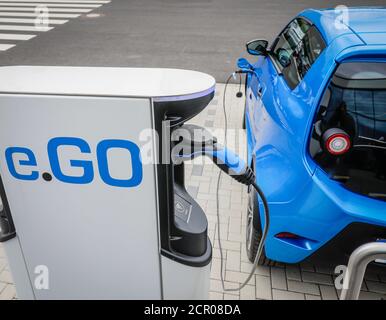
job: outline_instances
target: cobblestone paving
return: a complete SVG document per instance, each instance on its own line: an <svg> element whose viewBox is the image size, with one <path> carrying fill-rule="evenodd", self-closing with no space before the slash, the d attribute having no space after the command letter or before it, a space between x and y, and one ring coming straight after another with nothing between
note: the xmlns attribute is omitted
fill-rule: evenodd
<svg viewBox="0 0 386 320"><path fill-rule="evenodd" d="M16 297L16 293L11 274L8 265L5 253L2 245L0 243L0 300L8 300L13 299Z"/></svg>
<svg viewBox="0 0 386 320"><path fill-rule="evenodd" d="M239 292L223 292L220 280L220 257L217 240L216 203L216 189L217 177L219 170L208 160L203 164L202 159L198 158L186 165L186 183L189 191L197 200L206 213L209 221L209 235L214 246L210 290L210 299L255 299L278 300L282 299L301 300L338 300L339 293L334 286L333 266L328 267L308 264L292 265L283 265L276 267L258 267L254 276L246 287ZM237 286L245 280L252 266L246 255L245 248L245 233L247 197L246 188L242 186L227 176L223 175L220 187L220 211L221 215L220 228L225 261L225 276L226 286L230 288ZM238 85L230 85L227 91L227 105L229 136L227 144L241 154L245 153L245 134L236 135L232 129L241 129L244 100L236 98L235 94L238 90ZM224 133L219 129L224 128L224 119L222 109L222 102L224 85L217 85L216 96L207 108L190 122L211 129L221 143ZM366 273L360 299L386 299L386 268L370 267ZM0 244L0 299L14 299L16 294L4 251Z"/></svg>

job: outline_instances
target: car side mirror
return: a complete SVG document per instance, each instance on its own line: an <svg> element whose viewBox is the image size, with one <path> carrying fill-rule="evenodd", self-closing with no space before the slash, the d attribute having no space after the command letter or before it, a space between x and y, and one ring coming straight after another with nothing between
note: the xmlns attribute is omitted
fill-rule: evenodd
<svg viewBox="0 0 386 320"><path fill-rule="evenodd" d="M247 59L243 58L239 58L237 62L237 65L238 67L241 71L246 73L252 71L254 69L253 66Z"/></svg>
<svg viewBox="0 0 386 320"><path fill-rule="evenodd" d="M261 39L258 39L250 41L246 44L246 49L249 54L254 55L260 55L265 56L268 54L268 50L267 50L269 42L266 40Z"/></svg>

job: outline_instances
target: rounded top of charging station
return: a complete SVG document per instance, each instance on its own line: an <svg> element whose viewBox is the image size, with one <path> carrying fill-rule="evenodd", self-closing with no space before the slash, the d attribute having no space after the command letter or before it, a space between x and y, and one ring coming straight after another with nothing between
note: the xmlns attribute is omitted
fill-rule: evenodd
<svg viewBox="0 0 386 320"><path fill-rule="evenodd" d="M107 96L122 96L144 98L152 98L157 101L189 100L207 95L213 92L215 88L215 79L210 75L200 72L188 70L160 68L121 68L99 67L71 67L49 66L8 66L0 68L0 93L37 94L62 95Z"/></svg>

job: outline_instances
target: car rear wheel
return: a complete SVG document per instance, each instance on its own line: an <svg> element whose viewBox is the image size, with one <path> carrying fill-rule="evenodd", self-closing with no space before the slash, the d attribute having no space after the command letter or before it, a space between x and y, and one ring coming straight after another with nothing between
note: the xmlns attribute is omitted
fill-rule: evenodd
<svg viewBox="0 0 386 320"><path fill-rule="evenodd" d="M248 205L247 212L246 235L246 248L248 259L253 263L255 259L262 235L261 224L259 210L258 202L257 193L254 188L250 186L248 190ZM276 262L266 257L264 249L258 261L258 265L275 266Z"/></svg>

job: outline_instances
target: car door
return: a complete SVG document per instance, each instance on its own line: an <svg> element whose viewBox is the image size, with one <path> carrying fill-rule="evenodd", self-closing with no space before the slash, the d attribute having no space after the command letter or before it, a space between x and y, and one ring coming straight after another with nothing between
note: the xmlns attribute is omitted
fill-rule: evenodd
<svg viewBox="0 0 386 320"><path fill-rule="evenodd" d="M290 65L286 70L282 65L289 63L295 47L302 37L300 33L296 28L298 24L296 19L289 24L275 40L271 49L272 53L265 57L259 57L254 67L254 72L247 75L247 79L249 86L249 90L247 93L248 104L248 114L250 121L250 127L252 134L254 144L259 137L263 124L264 119L266 119L265 109L265 105L271 105L271 100L277 98L272 96L276 93L274 89L280 90L284 90L284 96L289 90L288 85L293 87L295 83L295 77L292 71L294 71L294 64ZM284 69L285 75L289 84L282 87L280 86L276 88L278 79Z"/></svg>
<svg viewBox="0 0 386 320"><path fill-rule="evenodd" d="M248 136L252 145L254 145L259 135L259 128L261 127L259 124L261 118L260 116L263 103L262 99L265 92L264 92L266 87L264 83L262 83L262 77L261 70L266 62L264 57L259 57L258 61L254 65L255 71L247 74L247 90L246 94L247 104L247 110L246 108L248 123L247 130L250 130Z"/></svg>
<svg viewBox="0 0 386 320"><path fill-rule="evenodd" d="M289 201L293 196L292 192L299 190L301 174L303 165L301 160L304 150L304 130L306 119L303 111L305 106L298 87L316 59L326 47L322 37L314 25L301 17L297 17L288 24L286 28L282 31L274 42L268 55L257 62L255 71L250 77L252 98L248 98L254 100L249 111L250 116L253 120L252 128L255 139L253 154L256 158L256 166L264 168L264 170L257 170L257 177L263 183L270 194L270 201ZM272 179L272 178L280 172L280 179ZM283 192L283 187L287 185L289 192Z"/></svg>

